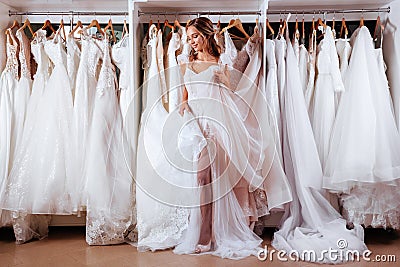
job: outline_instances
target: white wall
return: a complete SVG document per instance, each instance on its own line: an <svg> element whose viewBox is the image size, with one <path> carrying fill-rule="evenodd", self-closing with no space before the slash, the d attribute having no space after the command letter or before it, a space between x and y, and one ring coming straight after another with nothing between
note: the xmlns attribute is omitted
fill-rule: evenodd
<svg viewBox="0 0 400 267"><path fill-rule="evenodd" d="M0 4L0 68L1 72L4 69L6 61L6 52L5 48L6 38L4 31L9 27L11 23L11 19L8 15L8 11L10 10L10 7L1 3Z"/></svg>

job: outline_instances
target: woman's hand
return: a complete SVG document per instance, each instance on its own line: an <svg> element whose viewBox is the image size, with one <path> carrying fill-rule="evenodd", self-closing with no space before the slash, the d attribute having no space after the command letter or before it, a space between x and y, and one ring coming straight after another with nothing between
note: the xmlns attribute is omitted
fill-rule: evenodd
<svg viewBox="0 0 400 267"><path fill-rule="evenodd" d="M187 110L185 111L190 112L190 108L187 102L188 101L184 101L180 106L180 108L179 112L182 117L184 115L184 111Z"/></svg>
<svg viewBox="0 0 400 267"><path fill-rule="evenodd" d="M219 83L223 84L228 89L232 90L232 88L230 82L230 73L227 65L225 65L223 71L219 70L214 72L216 82Z"/></svg>

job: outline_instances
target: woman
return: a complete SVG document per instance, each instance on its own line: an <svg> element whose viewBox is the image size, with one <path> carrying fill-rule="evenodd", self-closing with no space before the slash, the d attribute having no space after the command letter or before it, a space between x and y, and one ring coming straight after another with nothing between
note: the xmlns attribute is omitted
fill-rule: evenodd
<svg viewBox="0 0 400 267"><path fill-rule="evenodd" d="M220 49L215 40L212 22L208 19L200 17L189 22L186 27L188 37L192 50L191 55L178 57L184 83L182 103L178 109L167 112L163 108L160 95L158 100L147 104L142 116L138 145L137 184L138 251L163 249L173 247L176 254L209 253L225 258L240 259L258 253L262 239L253 233L251 227L258 217L268 214L269 210L291 201L290 189L275 149L275 143L266 117L268 112L253 111L254 107L267 107L257 85L261 68L260 45L254 54L245 73L234 90L228 79L234 71L220 63ZM154 59L154 76L147 81L148 94L160 93L160 77L157 73ZM259 214L259 193L264 195L264 201L261 205L266 205L265 193L268 199L267 213ZM151 45L152 58L156 58L155 51L156 43L155 38ZM256 117L260 113L264 117Z"/></svg>
<svg viewBox="0 0 400 267"><path fill-rule="evenodd" d="M230 83L231 70L225 65L220 64L220 49L215 40L212 22L208 18L200 17L189 22L186 27L188 38L192 51L188 59L180 62L185 84L180 114L191 113L196 119L207 142L198 156L197 165L197 182L200 189L200 213L197 209L192 210L187 233L182 242L174 250L178 253L190 253L194 248L194 253L202 253L210 251L217 256L239 259L258 252L262 240L252 232L251 226L261 215L257 213L255 189L259 189L263 192L268 191L265 179L271 171L275 176L280 178L275 188L282 193L279 205L291 201L290 191L275 150L275 145L270 129L260 124L265 121L254 113L253 106L246 98L241 98L239 93L249 88L239 88L234 92L234 87ZM271 202L276 203L275 198L271 195ZM251 86L254 91L259 90ZM239 82L239 85L247 83Z"/></svg>

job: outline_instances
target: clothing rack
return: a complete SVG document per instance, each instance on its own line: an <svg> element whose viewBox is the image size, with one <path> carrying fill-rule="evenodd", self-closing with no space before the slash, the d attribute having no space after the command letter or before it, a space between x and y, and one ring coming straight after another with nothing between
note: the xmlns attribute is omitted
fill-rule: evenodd
<svg viewBox="0 0 400 267"><path fill-rule="evenodd" d="M19 15L24 16L22 15L29 16L51 16L49 15L56 16L78 16L127 16L130 14L127 12L101 12L89 11L91 12L83 11L84 12L78 11L43 11L23 12L13 11L9 10L9 16L17 16Z"/></svg>
<svg viewBox="0 0 400 267"><path fill-rule="evenodd" d="M359 13L390 13L391 10L390 7L386 7L388 8L360 9L313 9L315 10L308 9L304 10L300 9L296 10L267 10L267 15L281 15L290 13L293 14L315 15L316 14L338 14Z"/></svg>
<svg viewBox="0 0 400 267"><path fill-rule="evenodd" d="M199 16L210 15L216 15L214 16L223 15L256 15L261 16L261 11L236 11L238 12L230 11L225 12L211 11L203 11L199 12L195 11L175 12L168 12L170 11L164 12L146 12L138 11L138 16L147 15L153 15L157 16L168 15L177 15L175 16L181 15L190 16L195 15Z"/></svg>

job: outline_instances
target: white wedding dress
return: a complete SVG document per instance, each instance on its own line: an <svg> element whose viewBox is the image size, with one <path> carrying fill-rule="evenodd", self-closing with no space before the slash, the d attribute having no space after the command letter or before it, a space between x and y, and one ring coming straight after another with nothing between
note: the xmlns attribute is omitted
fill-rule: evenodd
<svg viewBox="0 0 400 267"><path fill-rule="evenodd" d="M20 44L19 51L19 60L21 68L21 73L20 78L14 91L12 129L11 147L10 162L10 169L14 161L15 154L21 141L26 116L27 108L31 92L32 81L31 78L31 49L30 42L24 32L18 30L16 34Z"/></svg>
<svg viewBox="0 0 400 267"><path fill-rule="evenodd" d="M363 239L364 235L362 226L358 225L352 230L346 229L346 222L324 197L326 191L322 189L322 171L310 123L301 85L299 71L295 54L287 32L286 85L284 93L285 106L283 115L285 123L284 128L284 145L285 171L293 191L294 199L288 207L282 220L282 224L279 231L275 232L272 246L278 250L283 250L290 254L294 249L302 260L323 263L338 263L346 261L346 258L336 258L329 257L325 250L333 249L337 250L343 248L343 253L356 249L361 255L366 248ZM315 252L316 258L304 253L311 250ZM345 247L338 243L341 239L345 240Z"/></svg>
<svg viewBox="0 0 400 267"><path fill-rule="evenodd" d="M66 42L67 50L67 70L69 78L73 96L74 96L75 92L76 82L77 71L80 63L81 51L79 41L75 40L76 39L72 36L68 35L67 38Z"/></svg>
<svg viewBox="0 0 400 267"><path fill-rule="evenodd" d="M12 133L12 115L13 93L18 80L18 61L17 57L18 43L11 30L8 30L6 45L6 52L7 56L6 65L1 75L0 82L0 201L4 193L5 187L9 173L10 153ZM0 208L0 227L9 225L11 222L10 212L3 210L1 205Z"/></svg>
<svg viewBox="0 0 400 267"><path fill-rule="evenodd" d="M181 78L180 69L178 65L176 56L176 52L180 47L180 37L178 33L173 33L170 41L168 45L167 57L165 74L166 72L166 81L168 89L168 94L169 98L168 105L168 110L175 110L181 102L182 97L181 96L182 89L180 85L181 85Z"/></svg>
<svg viewBox="0 0 400 267"><path fill-rule="evenodd" d="M82 36L81 53L81 57L76 76L76 83L74 96L73 119L73 135L70 137L74 138L75 158L76 166L79 176L72 178L77 186L78 187L76 191L78 195L74 196L74 202L76 203L74 209L80 210L82 205L79 194L81 192L83 184L82 177L82 173L85 163L86 152L88 143L88 134L92 119L96 89L99 72L99 62L102 55L102 51L97 41L88 34L85 31Z"/></svg>
<svg viewBox="0 0 400 267"><path fill-rule="evenodd" d="M315 84L314 92L312 124L314 136L318 151L323 171L328 154L331 135L333 124L335 120L336 110L336 93L345 91L339 67L339 62L335 46L335 43L331 29L328 25L325 32L324 39L319 43L316 64L318 73Z"/></svg>
<svg viewBox="0 0 400 267"><path fill-rule="evenodd" d="M110 47L106 38L102 43L103 60L98 82L95 91L93 117L88 138L88 142L83 179L84 184L83 195L83 202L87 208L86 229L86 242L90 245L101 245L118 244L124 242L124 234L131 223L132 210L134 206L135 196L132 190L133 178L130 169L132 155L130 149L125 149L126 139L121 112L118 105L115 69L111 62Z"/></svg>
<svg viewBox="0 0 400 267"><path fill-rule="evenodd" d="M364 140L364 149L373 147L371 151L365 152L361 150L352 150L353 157L361 157L363 164L369 164L369 168L365 165L365 169L359 169L354 165L338 166L339 170L345 167L354 172L349 174L347 179L352 179L355 185L350 190L349 194L342 194L343 212L348 221L376 228L378 227L400 229L400 192L399 167L400 163L399 154L399 139L391 107L391 101L385 71L382 48L373 49L372 40L367 32L361 30L355 38L352 59L349 70L346 80L352 78L355 82L363 80L366 76L358 72L360 68L358 58L367 54L369 61L365 65L368 69L362 68L374 82L368 87L366 83L362 83L363 95L371 93L372 104L368 109L374 111L373 115L367 113L363 119L358 118L357 122L369 123L370 128L376 127L375 134L370 136L363 132L359 134L357 140ZM365 153L372 153L369 162L362 157ZM348 87L355 93L356 89L362 89L357 87ZM363 98L359 97L360 101L370 102ZM363 176L370 172L368 179ZM372 139L362 139L363 135ZM375 51L375 55L368 54ZM353 106L357 102L352 100ZM369 92L364 90L368 88Z"/></svg>

